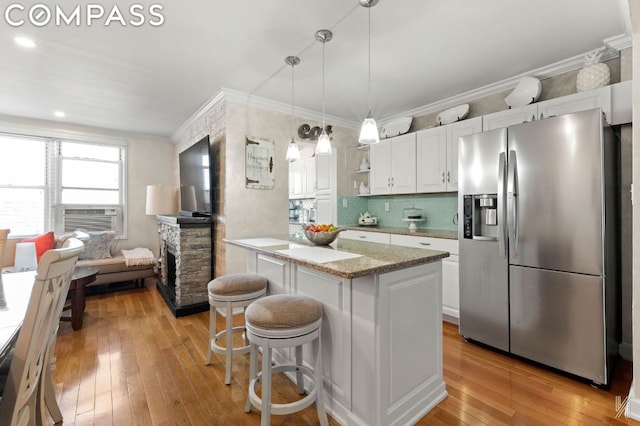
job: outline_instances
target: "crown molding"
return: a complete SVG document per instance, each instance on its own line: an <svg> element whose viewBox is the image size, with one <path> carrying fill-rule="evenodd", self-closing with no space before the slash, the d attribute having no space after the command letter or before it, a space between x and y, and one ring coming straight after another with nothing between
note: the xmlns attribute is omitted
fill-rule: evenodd
<svg viewBox="0 0 640 426"><path fill-rule="evenodd" d="M179 141L181 136L187 129L226 101L229 101L240 104L244 104L248 107L268 110L285 114L290 114L291 110L291 104L285 103L254 95L223 87L208 101L200 108L182 125L171 136L171 140L175 142ZM330 115L325 115L325 123L349 128L359 128L361 123ZM296 107L296 118L300 118L322 122L322 114L312 110Z"/></svg>
<svg viewBox="0 0 640 426"><path fill-rule="evenodd" d="M460 104L466 103L502 92L514 88L523 76L532 76L541 80L582 68L586 52L567 59L487 85L401 113L378 120L378 125L381 126L398 118L410 116L417 117L441 111ZM171 139L175 144L179 141L181 136L187 129L226 101L245 104L249 107L290 114L291 105L277 101L223 87L201 107L181 126L171 135ZM621 50L632 46L632 36L625 34L603 40L603 45L607 48L601 58L602 62L618 57ZM331 124L353 129L359 129L362 123L334 116L325 115L325 122ZM296 117L322 122L322 114L312 110L296 107Z"/></svg>
<svg viewBox="0 0 640 426"><path fill-rule="evenodd" d="M579 69L584 66L584 57L588 52L583 54L577 55L559 62L527 72L469 91L426 105L398 114L379 120L379 126L387 123L401 117L417 117L441 111L457 105L466 103L505 91L514 88L522 77L527 76L532 76L542 80L561 74ZM601 58L602 62L615 58L619 56L619 51L632 46L632 37L624 34L603 40L603 44L607 48Z"/></svg>

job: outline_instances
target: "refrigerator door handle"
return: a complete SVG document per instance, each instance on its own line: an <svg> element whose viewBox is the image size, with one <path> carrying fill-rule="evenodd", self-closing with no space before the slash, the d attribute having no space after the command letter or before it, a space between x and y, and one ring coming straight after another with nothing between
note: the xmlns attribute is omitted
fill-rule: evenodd
<svg viewBox="0 0 640 426"><path fill-rule="evenodd" d="M506 211L505 185L506 181L505 177L506 169L506 154L503 152L499 154L498 175L497 204L498 202L497 216L498 214L497 220L499 227L498 237L499 247L499 254L506 259L508 258L507 247L507 234Z"/></svg>
<svg viewBox="0 0 640 426"><path fill-rule="evenodd" d="M514 256L517 256L518 252L518 224L517 179L517 159L515 150L509 150L507 183L507 193L508 222L510 247L512 247Z"/></svg>

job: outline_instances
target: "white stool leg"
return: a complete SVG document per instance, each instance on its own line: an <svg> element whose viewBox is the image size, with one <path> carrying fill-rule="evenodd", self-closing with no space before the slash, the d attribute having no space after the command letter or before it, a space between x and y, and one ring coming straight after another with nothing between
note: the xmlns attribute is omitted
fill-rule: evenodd
<svg viewBox="0 0 640 426"><path fill-rule="evenodd" d="M231 374L233 354L233 310L231 302L227 302L226 305L226 365L225 380L225 384L229 385L231 381Z"/></svg>
<svg viewBox="0 0 640 426"><path fill-rule="evenodd" d="M214 306L210 306L210 319L209 334L208 349L208 353L205 365L209 365L211 361L212 353L212 347L211 349L212 342L215 337L216 333L216 309Z"/></svg>
<svg viewBox="0 0 640 426"><path fill-rule="evenodd" d="M251 344L250 351L250 363L249 385L251 388L251 383L254 378L256 378L257 374L256 369L257 371L257 347L255 344ZM247 401L245 407L245 412L247 413L251 412L252 404L250 398L250 390L247 394Z"/></svg>
<svg viewBox="0 0 640 426"><path fill-rule="evenodd" d="M262 365L262 384L261 407L261 426L270 426L271 408L271 365L272 349L267 342L267 346L263 346Z"/></svg>
<svg viewBox="0 0 640 426"><path fill-rule="evenodd" d="M298 369L296 372L296 380L299 394L302 395L305 393L304 386L304 378L302 372ZM304 346L300 345L295 347L295 358L296 366L299 366L303 364L303 347Z"/></svg>
<svg viewBox="0 0 640 426"><path fill-rule="evenodd" d="M314 377L314 385L316 389L316 406L320 424L323 426L328 426L328 421L325 409L324 402L322 370L322 359L321 336L321 328L318 333L318 337L312 342L313 351L315 356Z"/></svg>

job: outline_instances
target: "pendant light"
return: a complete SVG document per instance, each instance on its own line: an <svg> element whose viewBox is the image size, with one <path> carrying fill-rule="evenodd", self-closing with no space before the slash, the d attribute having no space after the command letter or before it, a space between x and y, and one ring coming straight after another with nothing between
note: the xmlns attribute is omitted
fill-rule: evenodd
<svg viewBox="0 0 640 426"><path fill-rule="evenodd" d="M288 145L286 156L286 160L290 162L300 160L300 153L299 148L297 144L294 139L294 135L293 131L295 114L294 116L294 67L300 63L299 57L295 56L289 56L285 58L285 63L291 66L291 130L290 128L291 139Z"/></svg>
<svg viewBox="0 0 640 426"><path fill-rule="evenodd" d="M332 31L324 29L326 30L318 30L315 34L315 38L322 43L322 131L318 139L315 151L316 155L330 155L332 152L331 142L325 128L325 86L325 62L324 49L325 43L330 41L333 36Z"/></svg>
<svg viewBox="0 0 640 426"><path fill-rule="evenodd" d="M372 117L371 100L371 15L370 17L371 8L377 4L379 0L359 0L360 5L368 9L368 32L369 30L368 39L369 44L368 51L368 112L367 116L363 122L360 133L359 140L359 144L374 144L380 142L377 125L375 121Z"/></svg>

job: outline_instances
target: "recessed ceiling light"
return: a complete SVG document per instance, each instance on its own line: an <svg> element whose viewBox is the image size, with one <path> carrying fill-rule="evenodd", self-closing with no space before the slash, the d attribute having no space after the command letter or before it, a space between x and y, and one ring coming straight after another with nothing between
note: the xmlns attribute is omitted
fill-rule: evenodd
<svg viewBox="0 0 640 426"><path fill-rule="evenodd" d="M14 37L14 39L15 43L23 47L30 48L35 48L36 46L35 42L32 40L28 38L22 37Z"/></svg>
<svg viewBox="0 0 640 426"><path fill-rule="evenodd" d="M54 115L59 118L62 118L66 116L65 112L63 111L54 111Z"/></svg>

